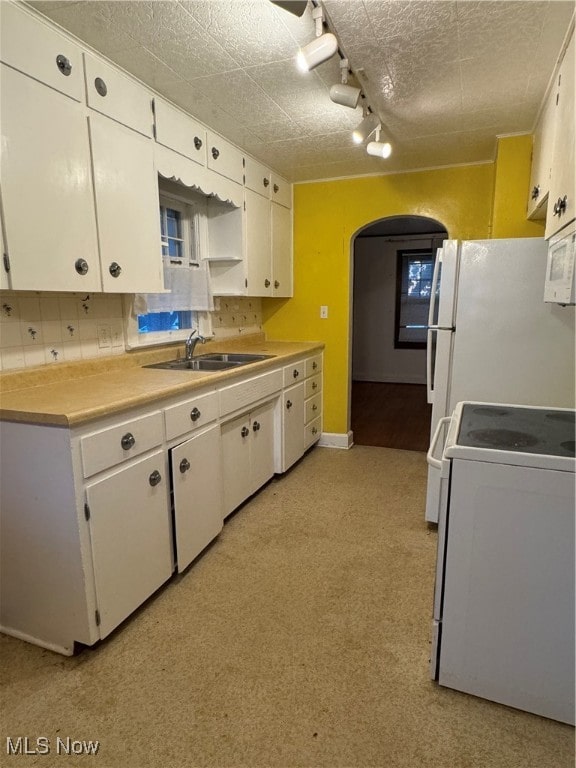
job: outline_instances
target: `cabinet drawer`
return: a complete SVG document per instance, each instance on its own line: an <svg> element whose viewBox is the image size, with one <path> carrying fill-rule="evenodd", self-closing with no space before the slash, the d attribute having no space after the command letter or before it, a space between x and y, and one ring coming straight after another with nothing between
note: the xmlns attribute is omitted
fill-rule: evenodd
<svg viewBox="0 0 576 768"><path fill-rule="evenodd" d="M305 374L306 378L318 373L322 370L322 355L320 354L308 359L305 362Z"/></svg>
<svg viewBox="0 0 576 768"><path fill-rule="evenodd" d="M245 159L244 180L245 186L257 193L267 198L270 198L270 172L268 168L250 158L246 157Z"/></svg>
<svg viewBox="0 0 576 768"><path fill-rule="evenodd" d="M243 155L238 149L231 144L227 142L219 136L209 131L207 133L207 167L239 184L243 184L243 177L244 173L243 162Z"/></svg>
<svg viewBox="0 0 576 768"><path fill-rule="evenodd" d="M214 392L191 399L185 402L166 408L164 412L165 416L166 439L170 440L200 427L216 419L219 413L218 400L218 394Z"/></svg>
<svg viewBox="0 0 576 768"><path fill-rule="evenodd" d="M292 208L292 189L290 184L284 179L271 172L270 184L271 194L270 192L271 199L287 208Z"/></svg>
<svg viewBox="0 0 576 768"><path fill-rule="evenodd" d="M148 137L152 136L153 119L151 95L146 89L122 74L116 69L93 57L88 54L84 54L87 98L87 102L90 107L135 130Z"/></svg>
<svg viewBox="0 0 576 768"><path fill-rule="evenodd" d="M220 415L223 416L250 405L265 397L273 394L282 388L282 371L278 368L277 370L243 381L220 390Z"/></svg>
<svg viewBox="0 0 576 768"><path fill-rule="evenodd" d="M284 387L287 387L298 382L303 380L305 377L305 362L301 360L284 367L283 372L283 383Z"/></svg>
<svg viewBox="0 0 576 768"><path fill-rule="evenodd" d="M305 426L304 431L304 438L305 450L309 447L321 437L322 427L322 421L321 416L317 418Z"/></svg>
<svg viewBox="0 0 576 768"><path fill-rule="evenodd" d="M305 423L307 424L321 415L322 399L321 392L305 401Z"/></svg>
<svg viewBox="0 0 576 768"><path fill-rule="evenodd" d="M154 109L156 133L156 141L161 144L172 149L202 165L206 164L206 130L198 123L184 113L160 99L154 99Z"/></svg>
<svg viewBox="0 0 576 768"><path fill-rule="evenodd" d="M305 398L307 399L321 392L322 388L322 383L321 374L306 379L305 384Z"/></svg>
<svg viewBox="0 0 576 768"><path fill-rule="evenodd" d="M158 411L148 415L131 420L83 437L81 441L81 449L84 477L88 477L131 458L139 455L162 443L163 439L162 413Z"/></svg>
<svg viewBox="0 0 576 768"><path fill-rule="evenodd" d="M12 3L2 2L1 14L0 60L23 73L81 102L83 95L83 80L81 51L79 47ZM46 115L47 121L51 117Z"/></svg>

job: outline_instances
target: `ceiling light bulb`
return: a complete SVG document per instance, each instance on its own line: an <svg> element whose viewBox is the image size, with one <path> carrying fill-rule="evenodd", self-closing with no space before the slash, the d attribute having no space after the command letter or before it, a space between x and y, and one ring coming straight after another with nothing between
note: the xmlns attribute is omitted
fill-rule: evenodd
<svg viewBox="0 0 576 768"><path fill-rule="evenodd" d="M380 157L385 159L391 156L392 150L392 145L388 142L383 142L376 141L368 143L367 148L367 153L370 155Z"/></svg>
<svg viewBox="0 0 576 768"><path fill-rule="evenodd" d="M360 144L368 138L372 132L374 132L380 125L380 121L377 115L373 113L369 113L362 121L352 133L352 138L355 143Z"/></svg>
<svg viewBox="0 0 576 768"><path fill-rule="evenodd" d="M333 56L336 52L338 48L337 38L331 33L325 33L311 41L298 52L296 60L299 69L304 72L310 71Z"/></svg>
<svg viewBox="0 0 576 768"><path fill-rule="evenodd" d="M361 92L361 89L345 84L336 84L331 87L329 93L331 100L336 103L354 109L357 107Z"/></svg>

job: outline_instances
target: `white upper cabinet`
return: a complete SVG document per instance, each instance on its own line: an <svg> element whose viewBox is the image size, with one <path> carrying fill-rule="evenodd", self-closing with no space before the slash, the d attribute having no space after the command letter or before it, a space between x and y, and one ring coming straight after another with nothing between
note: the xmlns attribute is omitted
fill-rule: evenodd
<svg viewBox="0 0 576 768"><path fill-rule="evenodd" d="M555 130L553 158L545 237L549 238L573 220L576 214L575 169L575 138L574 121L575 99L575 55L574 32L566 51L557 76Z"/></svg>
<svg viewBox="0 0 576 768"><path fill-rule="evenodd" d="M293 293L293 268L292 245L292 213L289 209L272 201L271 206L271 245L273 285L272 295L279 297L291 297Z"/></svg>
<svg viewBox="0 0 576 768"><path fill-rule="evenodd" d="M245 156L244 161L245 165L244 172L244 183L246 187L259 194L267 198L270 197L271 188L270 177L271 173L269 169L251 158Z"/></svg>
<svg viewBox="0 0 576 768"><path fill-rule="evenodd" d="M89 116L90 135L94 173L94 185L103 285L105 292L133 293L158 292L164 290L159 217L159 196L157 176L154 164L154 145L152 141L100 115L93 114Z"/></svg>
<svg viewBox="0 0 576 768"><path fill-rule="evenodd" d="M243 162L243 155L237 148L217 135L208 130L207 133L207 167L239 184L243 184L243 177L244 173Z"/></svg>
<svg viewBox="0 0 576 768"><path fill-rule="evenodd" d="M547 201L549 192L554 138L554 126L556 90L552 88L544 104L534 131L533 138L532 164L530 186L527 209L528 217L532 219L546 219Z"/></svg>
<svg viewBox="0 0 576 768"><path fill-rule="evenodd" d="M247 296L272 296L271 247L270 204L268 199L246 188L245 193L245 252L247 283Z"/></svg>
<svg viewBox="0 0 576 768"><path fill-rule="evenodd" d="M270 196L272 200L279 204L289 208L292 208L292 187L285 179L272 172L270 180L270 187L271 191Z"/></svg>
<svg viewBox="0 0 576 768"><path fill-rule="evenodd" d="M83 78L81 52L76 44L32 16L21 7L9 2L0 2L0 60L12 67L78 101L83 100Z"/></svg>
<svg viewBox="0 0 576 768"><path fill-rule="evenodd" d="M2 154L0 171L6 238L10 260L10 287L18 290L77 291L100 291L101 287L87 128L82 106L52 89L2 64L1 69L1 113Z"/></svg>
<svg viewBox="0 0 576 768"><path fill-rule="evenodd" d="M159 98L154 98L155 136L157 142L189 158L202 165L206 165L206 129L183 112Z"/></svg>
<svg viewBox="0 0 576 768"><path fill-rule="evenodd" d="M152 137L153 133L152 95L148 90L103 61L85 53L84 57L86 81L86 96L88 106L133 129L148 137Z"/></svg>

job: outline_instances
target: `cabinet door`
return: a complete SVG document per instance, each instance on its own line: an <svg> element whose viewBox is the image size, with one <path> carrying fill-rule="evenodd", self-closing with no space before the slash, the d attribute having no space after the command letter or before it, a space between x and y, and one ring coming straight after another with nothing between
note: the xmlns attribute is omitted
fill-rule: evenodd
<svg viewBox="0 0 576 768"><path fill-rule="evenodd" d="M292 219L291 210L272 201L271 206L271 241L273 288L273 295L280 297L289 297L293 295L292 237Z"/></svg>
<svg viewBox="0 0 576 768"><path fill-rule="evenodd" d="M250 418L246 414L221 426L224 491L224 517L229 514L253 492L250 474L250 440L252 433L250 429Z"/></svg>
<svg viewBox="0 0 576 768"><path fill-rule="evenodd" d="M227 142L219 136L209 131L207 133L207 167L239 184L243 184L244 167L243 166L243 156L241 152L231 144Z"/></svg>
<svg viewBox="0 0 576 768"><path fill-rule="evenodd" d="M531 176L529 196L527 209L528 217L532 219L544 219L546 215L547 205L543 202L549 194L554 135L554 119L556 107L555 99L557 94L553 88L544 105L534 132L533 141Z"/></svg>
<svg viewBox="0 0 576 768"><path fill-rule="evenodd" d="M270 172L268 168L248 157L245 158L244 179L245 186L255 192L267 198L270 198Z"/></svg>
<svg viewBox="0 0 576 768"><path fill-rule="evenodd" d="M1 193L1 188L0 190L0 259L3 259L0 263L0 290L4 289L8 289L10 285L8 273L6 269L6 265L4 258L7 254L7 249L4 234L4 222Z"/></svg>
<svg viewBox="0 0 576 768"><path fill-rule="evenodd" d="M12 289L28 290L92 292L101 290L87 127L81 106L65 96L2 64L0 69L1 85L1 132L2 136L1 179L6 240L11 264L10 279Z"/></svg>
<svg viewBox="0 0 576 768"><path fill-rule="evenodd" d="M171 451L171 467L172 475L177 569L181 573L192 561L218 534L222 528L223 520L223 489L221 443L220 428L216 425L207 431L188 440Z"/></svg>
<svg viewBox="0 0 576 768"><path fill-rule="evenodd" d="M550 237L576 217L575 169L575 138L574 121L575 99L575 47L573 35L564 57L558 76L558 99L555 121L556 125L551 179L545 237ZM561 202L560 211L554 214L554 206Z"/></svg>
<svg viewBox="0 0 576 768"><path fill-rule="evenodd" d="M304 382L286 390L283 394L282 423L283 433L283 456L282 467L284 472L303 455L304 449Z"/></svg>
<svg viewBox="0 0 576 768"><path fill-rule="evenodd" d="M155 137L157 142L176 151L202 165L206 163L206 129L186 114L160 99L154 99Z"/></svg>
<svg viewBox="0 0 576 768"><path fill-rule="evenodd" d="M249 189L245 189L245 237L247 284L247 296L272 296L270 220L270 201Z"/></svg>
<svg viewBox="0 0 576 768"><path fill-rule="evenodd" d="M277 203L286 207L291 208L292 206L292 187L286 180L271 172L271 198Z"/></svg>
<svg viewBox="0 0 576 768"><path fill-rule="evenodd" d="M106 118L92 114L89 118L101 263L104 290L108 292L129 293L158 292L164 290L162 266L158 183L154 166L152 141Z"/></svg>
<svg viewBox="0 0 576 768"><path fill-rule="evenodd" d="M251 412L250 417L251 438L250 455L251 467L252 492L256 491L274 475L274 403L268 403Z"/></svg>
<svg viewBox="0 0 576 768"><path fill-rule="evenodd" d="M98 609L100 616L100 637L104 638L167 580L173 571L168 483L168 476L164 452L158 452L87 487L86 496L90 511L90 532Z"/></svg>

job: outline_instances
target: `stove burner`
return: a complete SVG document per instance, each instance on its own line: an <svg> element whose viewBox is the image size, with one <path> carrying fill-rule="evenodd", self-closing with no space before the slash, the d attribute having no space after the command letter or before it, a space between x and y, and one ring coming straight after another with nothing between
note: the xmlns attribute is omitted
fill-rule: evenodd
<svg viewBox="0 0 576 768"><path fill-rule="evenodd" d="M493 416L495 417L508 415L509 411L500 408L487 406L481 406L473 409L473 413L488 416Z"/></svg>
<svg viewBox="0 0 576 768"><path fill-rule="evenodd" d="M477 430L471 430L468 434L469 437L478 442L497 449L514 449L530 447L538 444L539 440L535 437L527 433L503 429L479 429Z"/></svg>
<svg viewBox="0 0 576 768"><path fill-rule="evenodd" d="M575 455L576 449L576 441L573 440L569 441L565 441L559 444L563 448L573 456Z"/></svg>
<svg viewBox="0 0 576 768"><path fill-rule="evenodd" d="M567 412L554 412L550 413L547 413L545 417L547 419L569 423L575 424L575 413Z"/></svg>

